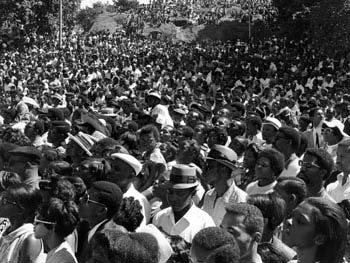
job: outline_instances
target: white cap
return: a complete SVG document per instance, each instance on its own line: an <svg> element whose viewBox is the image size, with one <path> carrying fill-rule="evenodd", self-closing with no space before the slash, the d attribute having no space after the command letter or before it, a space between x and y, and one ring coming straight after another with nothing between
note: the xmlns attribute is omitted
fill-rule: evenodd
<svg viewBox="0 0 350 263"><path fill-rule="evenodd" d="M274 126L277 130L281 128L282 126L281 122L276 118L272 117L268 117L263 121L263 125L270 125Z"/></svg>
<svg viewBox="0 0 350 263"><path fill-rule="evenodd" d="M142 164L133 156L129 154L121 153L113 153L115 154L111 154L112 159L113 158L117 158L123 161L133 168L135 172L136 176L137 175L141 172L142 168Z"/></svg>

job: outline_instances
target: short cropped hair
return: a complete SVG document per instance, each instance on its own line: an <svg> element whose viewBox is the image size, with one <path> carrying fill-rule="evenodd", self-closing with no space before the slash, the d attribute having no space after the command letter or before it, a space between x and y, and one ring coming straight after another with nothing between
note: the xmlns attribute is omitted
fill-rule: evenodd
<svg viewBox="0 0 350 263"><path fill-rule="evenodd" d="M300 203L305 199L306 195L306 186L305 181L297 177L293 176L282 176L277 179L277 185L283 189L288 195L294 194L296 198L296 204Z"/></svg>
<svg viewBox="0 0 350 263"><path fill-rule="evenodd" d="M275 230L283 221L285 217L286 213L286 203L277 193L273 192L272 193L264 194L257 194L249 196L247 202L259 208L263 215L265 219L268 219L267 225L271 230Z"/></svg>
<svg viewBox="0 0 350 263"><path fill-rule="evenodd" d="M213 250L226 244L229 244L235 242L235 238L228 232L226 230L219 227L209 227L201 230L195 235L192 241L192 244L200 247L206 250Z"/></svg>
<svg viewBox="0 0 350 263"><path fill-rule="evenodd" d="M317 158L317 162L319 166L327 171L327 175L324 177L326 178L330 175L334 168L334 162L332 157L326 150L319 148L311 148L307 149L305 155L309 155L313 156Z"/></svg>
<svg viewBox="0 0 350 263"><path fill-rule="evenodd" d="M237 244L236 239L233 243L229 244L227 244L216 249L211 253L210 253L206 262L213 263L239 263L240 261L240 250Z"/></svg>
<svg viewBox="0 0 350 263"><path fill-rule="evenodd" d="M258 156L258 159L263 158L265 158L269 160L271 165L271 170L275 173L274 176L276 177L282 172L284 168L285 160L284 155L280 152L276 150L271 148L272 149L265 149L260 152Z"/></svg>
<svg viewBox="0 0 350 263"><path fill-rule="evenodd" d="M157 263L159 258L158 245L157 240L151 234L145 233L124 233L114 229L107 229L102 231L95 234L91 241L89 245L89 257L99 255L102 257L98 260L109 262L122 262L145 263ZM105 252L103 253L92 253L95 251Z"/></svg>
<svg viewBox="0 0 350 263"><path fill-rule="evenodd" d="M244 220L243 223L246 229L247 233L252 234L256 232L263 233L264 223L264 219L262 214L260 210L255 206L250 204L244 203L237 203L233 204L230 204L226 206L226 212L229 214L236 215L240 215L244 216Z"/></svg>

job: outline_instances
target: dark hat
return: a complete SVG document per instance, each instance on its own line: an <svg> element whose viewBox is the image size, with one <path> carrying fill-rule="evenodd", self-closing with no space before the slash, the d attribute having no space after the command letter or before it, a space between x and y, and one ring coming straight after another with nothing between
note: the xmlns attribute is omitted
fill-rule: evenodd
<svg viewBox="0 0 350 263"><path fill-rule="evenodd" d="M33 161L37 163L40 163L41 158L41 154L39 150L32 146L21 146L9 151L10 155L23 156L24 156L31 159Z"/></svg>
<svg viewBox="0 0 350 263"><path fill-rule="evenodd" d="M111 182L105 181L99 181L92 183L91 189L96 190L97 194L96 199L97 197L97 202L104 204L110 211L117 211L123 198L123 193L119 187L119 186Z"/></svg>
<svg viewBox="0 0 350 263"><path fill-rule="evenodd" d="M71 127L70 128L70 124L65 121L55 121L51 122L51 128L55 128L58 132L63 133L67 133L69 132Z"/></svg>
<svg viewBox="0 0 350 263"><path fill-rule="evenodd" d="M170 179L169 183L171 184L171 188L176 189L186 189L195 187L199 184L198 179L196 175L196 168L188 165L182 164L177 164L172 167L172 169L170 173Z"/></svg>
<svg viewBox="0 0 350 263"><path fill-rule="evenodd" d="M220 145L214 145L211 149L206 160L213 160L226 166L233 170L236 169L236 165L235 164L237 160L237 154L230 148L226 146Z"/></svg>

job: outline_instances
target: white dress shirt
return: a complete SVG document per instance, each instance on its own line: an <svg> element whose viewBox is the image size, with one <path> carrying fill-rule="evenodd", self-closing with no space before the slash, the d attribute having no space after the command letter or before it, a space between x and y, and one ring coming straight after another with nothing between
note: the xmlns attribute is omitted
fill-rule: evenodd
<svg viewBox="0 0 350 263"><path fill-rule="evenodd" d="M247 186L246 191L246 192L248 195L261 194L266 194L272 192L275 185L276 185L277 181L273 181L273 182L265 186L259 186L258 184L258 180L252 182Z"/></svg>
<svg viewBox="0 0 350 263"><path fill-rule="evenodd" d="M225 206L228 204L243 202L246 202L247 195L244 191L237 187L234 181L231 180L228 182L229 188L221 197L217 197L217 193L215 188L208 191L205 195L202 209L210 215L213 219L216 225L219 227L226 212Z"/></svg>
<svg viewBox="0 0 350 263"><path fill-rule="evenodd" d="M327 193L334 199L336 203L339 203L343 201L344 200L350 199L350 183L349 176L343 186L342 183L344 175L345 174L341 173L337 175L337 181L334 182L328 185L326 188Z"/></svg>
<svg viewBox="0 0 350 263"><path fill-rule="evenodd" d="M153 224L169 235L175 236L178 235L182 237L187 242L191 243L194 236L201 230L205 228L215 226L213 219L204 211L194 205L193 205L182 218L175 223L174 213L171 207L164 209L157 213L153 219Z"/></svg>

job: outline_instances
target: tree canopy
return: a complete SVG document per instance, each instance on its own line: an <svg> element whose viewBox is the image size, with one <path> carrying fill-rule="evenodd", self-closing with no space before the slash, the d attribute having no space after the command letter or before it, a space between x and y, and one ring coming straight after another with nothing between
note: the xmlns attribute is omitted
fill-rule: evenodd
<svg viewBox="0 0 350 263"><path fill-rule="evenodd" d="M58 25L59 7L59 0L0 0L0 26L8 25L11 27L18 27L24 29L25 32L29 32L34 31L40 33L52 33ZM75 19L75 15L80 6L81 0L63 0L63 16L64 26L69 28L74 26Z"/></svg>

